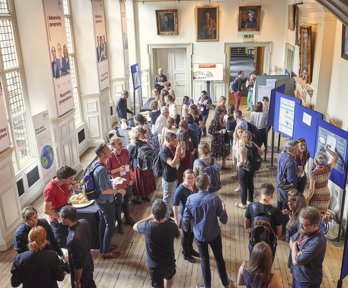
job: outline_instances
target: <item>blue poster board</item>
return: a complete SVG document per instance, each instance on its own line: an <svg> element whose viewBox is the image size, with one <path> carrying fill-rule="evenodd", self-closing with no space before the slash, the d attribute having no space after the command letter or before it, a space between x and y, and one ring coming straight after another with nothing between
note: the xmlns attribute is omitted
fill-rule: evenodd
<svg viewBox="0 0 348 288"><path fill-rule="evenodd" d="M332 170L330 176L330 180L342 189L345 190L347 174L348 152L347 154L348 144L348 132L334 126L322 120L318 120L317 131L317 136L316 151L323 151L325 152L324 148L325 144L330 145L330 149L338 154L338 160L335 166Z"/></svg>
<svg viewBox="0 0 348 288"><path fill-rule="evenodd" d="M301 138L305 138L308 150L310 154L311 158L314 158L317 139L316 135L317 129L317 123L319 119L322 120L324 115L299 104L296 104L295 110L294 129L293 138L296 139Z"/></svg>
<svg viewBox="0 0 348 288"><path fill-rule="evenodd" d="M277 92L276 93L274 111L274 131L282 135L287 138L293 139L294 125L295 112L296 104L302 104L300 99Z"/></svg>
<svg viewBox="0 0 348 288"><path fill-rule="evenodd" d="M131 72L132 76L133 88L135 90L141 87L141 80L139 68L138 64L135 64L131 66Z"/></svg>
<svg viewBox="0 0 348 288"><path fill-rule="evenodd" d="M271 90L271 93L269 107L269 112L267 126L273 126L274 124L274 114L275 106L276 92L284 93L285 89L285 84Z"/></svg>

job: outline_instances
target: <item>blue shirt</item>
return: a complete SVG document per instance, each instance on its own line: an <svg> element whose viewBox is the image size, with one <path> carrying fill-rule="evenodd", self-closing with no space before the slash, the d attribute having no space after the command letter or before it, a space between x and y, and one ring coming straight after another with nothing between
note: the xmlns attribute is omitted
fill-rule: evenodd
<svg viewBox="0 0 348 288"><path fill-rule="evenodd" d="M304 241L299 241L300 237L300 233L298 232L291 237L292 241L298 241L299 250L303 252L296 256L296 260L299 265L291 265L290 269L293 276L298 282L303 283L309 283L313 285L320 285L323 277L322 264L324 260L326 249L326 239L321 231L313 237L305 236L301 239Z"/></svg>
<svg viewBox="0 0 348 288"><path fill-rule="evenodd" d="M191 195L191 191L182 184L180 184L177 188L174 194L173 202L173 206L179 206L180 204L179 211L180 218L182 218L186 204L187 200L187 198Z"/></svg>
<svg viewBox="0 0 348 288"><path fill-rule="evenodd" d="M186 206L183 217L183 226L188 227L190 221L193 220L193 230L195 238L199 241L205 242L209 242L215 239L221 233L217 218L218 216L221 223L226 224L228 219L227 213L223 208L222 203L219 197L215 194L202 191L198 191L200 192L193 194L188 197L186 202Z"/></svg>
<svg viewBox="0 0 348 288"><path fill-rule="evenodd" d="M99 197L95 200L101 204L105 204L106 202L113 203L114 199L113 198L113 194L103 195L102 192L108 189L113 189L112 185L108 171L104 165L99 165L94 171L93 175L95 180L95 185L98 192L100 192Z"/></svg>
<svg viewBox="0 0 348 288"><path fill-rule="evenodd" d="M277 187L281 181L282 176L286 180L288 184L293 184L294 188L297 188L298 183L297 168L297 164L295 160L290 154L286 152L282 152L278 157L278 161L277 180Z"/></svg>

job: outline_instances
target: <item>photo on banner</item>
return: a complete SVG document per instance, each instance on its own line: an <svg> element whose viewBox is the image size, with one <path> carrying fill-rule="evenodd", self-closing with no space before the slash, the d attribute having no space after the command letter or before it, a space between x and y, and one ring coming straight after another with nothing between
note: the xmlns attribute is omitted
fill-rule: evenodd
<svg viewBox="0 0 348 288"><path fill-rule="evenodd" d="M41 170L44 184L46 183L56 174L55 158L51 133L50 126L49 114L47 110L46 110L32 117L37 144L40 163Z"/></svg>
<svg viewBox="0 0 348 288"><path fill-rule="evenodd" d="M73 109L74 105L72 91L72 87L70 71L70 64L65 26L63 3L61 0L43 0L44 5L45 17L50 53L50 63L52 76L54 83L56 104L58 117Z"/></svg>
<svg viewBox="0 0 348 288"><path fill-rule="evenodd" d="M5 103L5 98L4 98L2 82L0 82L0 152L4 151L5 150L10 147L9 131L8 128L7 113Z"/></svg>
<svg viewBox="0 0 348 288"><path fill-rule="evenodd" d="M101 0L92 0L93 15L94 23L94 29L96 48L96 56L98 71L99 83L99 87L100 91L101 91L109 87L109 75L108 58L107 41L105 17L104 8L104 2Z"/></svg>

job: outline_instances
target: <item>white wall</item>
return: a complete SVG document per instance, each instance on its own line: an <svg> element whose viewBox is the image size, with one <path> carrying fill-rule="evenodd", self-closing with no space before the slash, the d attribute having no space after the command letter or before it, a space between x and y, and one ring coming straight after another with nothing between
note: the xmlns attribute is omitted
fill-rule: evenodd
<svg viewBox="0 0 348 288"><path fill-rule="evenodd" d="M260 1L242 1L221 0L219 3L219 25L220 29L219 42L196 42L195 29L195 7L209 4L209 1L189 2L184 1L178 2L163 2L135 3L139 19L138 24L141 65L141 69L149 69L149 59L147 47L148 44L161 44L194 43L193 52L193 63L225 63L225 54L224 47L225 43L238 42L243 42L242 37L243 33L238 32L238 20L239 6L243 6L260 5ZM271 66L276 65L283 68L286 35L284 31L287 12L287 0L263 0L261 4L262 15L261 18L261 28L259 32L252 32L255 36L255 41L261 42L266 41L272 41L273 43ZM167 36L161 36L157 35L156 20L155 10L162 9L178 9L178 25L179 35Z"/></svg>
<svg viewBox="0 0 348 288"><path fill-rule="evenodd" d="M332 72L330 89L327 113L329 116L342 122L342 128L348 131L348 115L347 111L348 91L348 83L347 79L348 65L348 60L341 58L342 24L340 21L337 21L334 50L333 57L334 60L332 68Z"/></svg>

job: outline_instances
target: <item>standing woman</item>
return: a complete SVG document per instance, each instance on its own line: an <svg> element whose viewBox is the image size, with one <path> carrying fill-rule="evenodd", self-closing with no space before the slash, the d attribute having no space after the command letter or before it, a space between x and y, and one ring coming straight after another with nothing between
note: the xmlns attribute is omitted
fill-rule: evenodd
<svg viewBox="0 0 348 288"><path fill-rule="evenodd" d="M210 147L208 143L204 142L204 143L199 144L198 149L199 158L194 161L193 168L194 173L197 178L200 174L204 173L204 168L208 166L210 166L216 164L217 160L213 157L211 157L211 152ZM204 165L202 165L201 161L203 161Z"/></svg>
<svg viewBox="0 0 348 288"><path fill-rule="evenodd" d="M258 102L255 106L255 110L250 114L250 123L256 126L257 130L257 135L255 141L256 144L260 147L261 147L263 143L266 150L267 146L267 131L266 127L267 123L267 117L268 117L267 113L263 113L263 106L262 102Z"/></svg>
<svg viewBox="0 0 348 288"><path fill-rule="evenodd" d="M137 158L140 147L147 145L146 136L146 130L139 126L134 128L131 132L131 143L127 147L129 152L131 163L133 171L134 182L133 187L133 194L135 197L134 203L140 204L142 200L149 202L151 193L156 190L156 186L155 179L153 174L152 169L142 170L138 167L138 162Z"/></svg>
<svg viewBox="0 0 348 288"><path fill-rule="evenodd" d="M328 147L330 146L326 144L324 148L332 157L331 163L328 163L328 157L326 153L321 151L317 152L315 156L314 161L317 166L311 173L309 190L309 194L307 199L310 206L314 207L318 209L320 213L325 213L329 206L331 198L330 197L330 192L328 186L327 186L331 171L336 164L338 159L338 155Z"/></svg>
<svg viewBox="0 0 348 288"><path fill-rule="evenodd" d="M300 138L296 141L298 141L299 152L296 158L297 166L303 167L302 168L303 173L300 176L298 180L298 184L297 189L299 192L303 193L305 189L307 181L307 176L305 172L305 166L310 156L309 151L308 153L306 142L304 138Z"/></svg>
<svg viewBox="0 0 348 288"><path fill-rule="evenodd" d="M246 88L248 89L247 100L247 111L252 111L252 98L254 87L256 77L256 73L255 71L251 73L247 81L246 82Z"/></svg>
<svg viewBox="0 0 348 288"><path fill-rule="evenodd" d="M213 136L212 139L211 145L212 149L212 153L211 155L217 159L222 158L222 169L228 169L226 165L226 159L229 154L230 147L229 145L225 143L224 139L225 127L223 121L224 115L225 115L223 111L218 108L215 113L214 119L212 121L209 127L208 132Z"/></svg>
<svg viewBox="0 0 348 288"><path fill-rule="evenodd" d="M255 172L253 169L252 160L247 156L252 153L252 149L257 149L258 154L262 154L262 150L256 144L252 142L252 134L248 131L244 131L241 137L240 142L239 150L238 154L237 159L238 179L241 191L241 203L235 203L238 208L246 209L248 203L253 202L254 190L254 178ZM246 201L248 197L248 202Z"/></svg>
<svg viewBox="0 0 348 288"><path fill-rule="evenodd" d="M265 242L263 241L256 244L253 249L251 253L250 260L247 262L243 262L239 270L237 278L237 285L241 286L245 286L248 288L278 288L283 287L279 277L271 272L272 268L273 258L271 247Z"/></svg>
<svg viewBox="0 0 348 288"><path fill-rule="evenodd" d="M44 288L58 288L57 281L63 281L65 274L57 254L55 251L45 249L48 243L46 239L47 235L45 229L39 225L31 229L28 236L29 245L28 243L29 251L24 252L16 256L11 269L12 276L11 277L11 283L12 287L17 287L23 284L23 288L37 287Z"/></svg>
<svg viewBox="0 0 348 288"><path fill-rule="evenodd" d="M191 104L189 107L189 108L188 112L192 115L196 123L199 125L200 129L203 129L203 118L201 114L199 113L198 108L196 104Z"/></svg>
<svg viewBox="0 0 348 288"><path fill-rule="evenodd" d="M183 98L183 102L181 112L181 116L182 118L180 119L185 119L186 115L187 113L188 115L190 100L189 96L184 96Z"/></svg>
<svg viewBox="0 0 348 288"><path fill-rule="evenodd" d="M189 130L187 122L185 120L181 120L179 124L178 137L178 141L182 143L182 146L185 151L184 158L180 158L180 163L178 171L178 180L177 184L182 184L184 171L188 169L192 169L193 162L192 161L193 155L195 151L195 146L199 146L192 143L195 141L193 136L192 133L195 133Z"/></svg>
<svg viewBox="0 0 348 288"><path fill-rule="evenodd" d="M226 97L222 96L219 98L219 102L218 109L219 109L223 111L225 115L227 114L226 103Z"/></svg>

